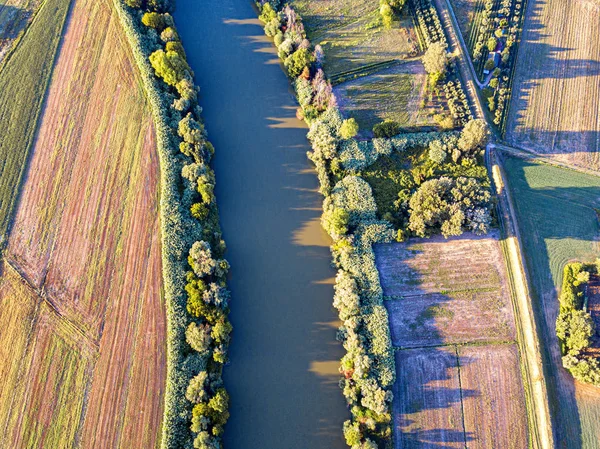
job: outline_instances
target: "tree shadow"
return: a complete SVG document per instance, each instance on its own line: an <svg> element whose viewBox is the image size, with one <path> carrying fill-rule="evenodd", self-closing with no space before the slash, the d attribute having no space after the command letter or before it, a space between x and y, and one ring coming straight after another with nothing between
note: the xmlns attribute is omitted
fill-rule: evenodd
<svg viewBox="0 0 600 449"><path fill-rule="evenodd" d="M469 442L476 441L476 434L465 429L463 410L463 399L482 396L479 390L461 388L460 367L474 362L471 358L458 355L456 346L450 345L436 327L436 322L444 312L444 304L454 299L444 294L434 294L423 286L429 276L411 266L408 262L424 252L419 249L410 249L407 244L392 244L374 244L377 265L384 294L388 298L385 302L389 317L392 343L396 349L396 381L393 387L393 419L396 449L431 448L464 448ZM408 310L405 306L409 302L423 303Z"/></svg>
<svg viewBox="0 0 600 449"><path fill-rule="evenodd" d="M19 34L26 26L33 14L32 10L15 6L14 5L0 4L0 49L3 47L4 41L8 41L17 38Z"/></svg>
<svg viewBox="0 0 600 449"><path fill-rule="evenodd" d="M555 186L532 186L529 182L540 182L527 170L540 165L509 156L503 156L503 164L509 176L509 183L521 236L526 267L529 274L532 302L536 316L547 385L552 422L557 448L583 448L584 434L594 434L595 428L584 429L583 421L587 420L589 425L590 418L582 415L598 416L600 407L576 398L576 384L571 375L562 368L561 354L555 331L555 323L559 308L558 289L562 282L562 268L568 261L592 261L600 254L598 250L599 230L596 209L600 208L600 180L596 180L597 185L579 186L569 185L569 176L558 176L559 172L570 173L556 167ZM595 179L589 175L589 180Z"/></svg>
<svg viewBox="0 0 600 449"><path fill-rule="evenodd" d="M510 110L510 125L507 131L507 139L513 143L533 146L536 151L553 154L571 153L576 149L580 152L599 152L600 130L597 126L598 120L590 119L590 123L583 123L576 128L585 128L575 131L565 129L543 128L537 123L533 129L526 126L528 115L536 113L535 108L538 104L534 102L533 93L543 85L556 80L578 79L600 77L600 59L579 59L569 55L578 48L551 44L545 41L552 38L552 29L542 22L543 10L548 7L548 0L533 0L528 3L521 41L518 48L517 66L514 73L513 89ZM562 94L563 86L557 84L553 97L558 98ZM555 114L562 120L568 112L556 109ZM553 99L549 97L545 107L549 107ZM578 45L588 45L583 39ZM566 91L564 95L575 95ZM567 31L561 30L562 35ZM582 103L581 108L587 107Z"/></svg>

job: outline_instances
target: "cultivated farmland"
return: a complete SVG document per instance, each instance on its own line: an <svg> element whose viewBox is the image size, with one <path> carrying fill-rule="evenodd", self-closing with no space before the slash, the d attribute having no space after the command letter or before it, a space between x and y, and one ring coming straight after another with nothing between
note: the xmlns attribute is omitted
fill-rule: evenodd
<svg viewBox="0 0 600 449"><path fill-rule="evenodd" d="M158 162L150 113L130 52L111 1L76 0L54 72L5 254L6 263L15 268L5 269L3 283L28 293L31 303L11 301L11 312L23 322L14 326L21 334L22 348L9 355L30 388L15 391L14 401L4 403L1 427L12 437L10 447L133 447L155 447L160 436L165 383L165 312L161 297L161 268L158 214ZM0 378L0 391L8 391L11 377ZM33 330L27 330L27 317L37 313ZM3 347L15 339L9 334L1 333ZM44 421L29 413L42 413ZM45 388L53 388L50 398Z"/></svg>
<svg viewBox="0 0 600 449"><path fill-rule="evenodd" d="M0 148L0 248L5 240L9 218L13 208L27 156L37 125L38 117L52 68L61 33L71 0L46 0L37 14L35 19L11 56L10 63L0 67L0 127L1 131Z"/></svg>
<svg viewBox="0 0 600 449"><path fill-rule="evenodd" d="M558 0L529 0L523 35L516 66L514 88L508 122L506 137L511 144L533 150L565 162L596 169L600 168L600 46L597 39L600 34L600 4L593 0L562 1Z"/></svg>
<svg viewBox="0 0 600 449"><path fill-rule="evenodd" d="M522 379L513 312L498 231L484 237L470 235L446 240L439 237L428 239L413 239L406 243L374 245L376 259L388 311L393 344L397 349L397 379L394 389L394 418L397 448L433 447L439 445L446 447L528 447L528 416Z"/></svg>
<svg viewBox="0 0 600 449"><path fill-rule="evenodd" d="M558 447L565 448L578 447L599 448L598 422L600 418L600 404L597 389L574 383L573 379L562 367L561 356L555 332L555 322L558 312L557 290L562 282L562 269L568 261L593 261L600 253L598 246L598 221L596 209L600 208L600 178L544 164L538 164L506 156L504 165L516 212L527 269L530 276L535 310L538 314L539 327L541 332L546 366L549 373L547 377L549 400Z"/></svg>

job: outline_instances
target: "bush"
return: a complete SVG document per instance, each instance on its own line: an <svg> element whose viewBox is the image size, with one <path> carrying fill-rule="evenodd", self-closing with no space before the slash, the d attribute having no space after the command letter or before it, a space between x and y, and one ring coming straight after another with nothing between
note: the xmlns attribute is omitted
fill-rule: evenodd
<svg viewBox="0 0 600 449"><path fill-rule="evenodd" d="M401 129L400 125L398 123L391 120L386 120L373 126L373 132L376 138L390 138L400 133Z"/></svg>

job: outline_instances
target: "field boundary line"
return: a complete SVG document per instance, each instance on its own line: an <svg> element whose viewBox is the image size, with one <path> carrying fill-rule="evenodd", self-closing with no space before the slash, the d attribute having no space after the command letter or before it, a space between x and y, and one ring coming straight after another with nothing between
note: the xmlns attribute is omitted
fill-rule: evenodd
<svg viewBox="0 0 600 449"><path fill-rule="evenodd" d="M446 295L456 293L481 293L492 292L497 291L502 289L495 287L483 287L485 288L473 289L442 290L438 292L426 292L418 294L418 293L406 295L384 295L384 300L389 301L400 301L406 299L435 295Z"/></svg>
<svg viewBox="0 0 600 449"><path fill-rule="evenodd" d="M529 397L533 411L531 418L533 422L529 434L536 437L536 447L543 449L554 448L554 438L548 400L547 390L536 318L532 306L528 275L524 263L519 231L513 207L510 191L507 187L506 178L500 160L496 157L492 167L492 176L497 184L500 210L499 217L504 238L502 244L505 255L515 314L515 319L520 336L523 366L527 375L527 382L530 393ZM509 223L503 223L506 217ZM490 156L489 148L486 154Z"/></svg>
<svg viewBox="0 0 600 449"><path fill-rule="evenodd" d="M460 400L461 406L461 417L463 429L463 433L464 445L465 449L467 449L467 440L465 416L464 405L463 388L462 386L460 358L458 351L458 347L455 345L456 364L457 370L457 375L459 387Z"/></svg>
<svg viewBox="0 0 600 449"><path fill-rule="evenodd" d="M585 174L596 177L600 177L600 171L588 169L584 167L563 162L554 159L544 154L537 153L533 150L527 148L514 146L499 142L500 143L493 143L489 144L489 147L504 152L508 153L513 156L543 164L551 165L552 166Z"/></svg>
<svg viewBox="0 0 600 449"><path fill-rule="evenodd" d="M491 339L489 340L481 340L460 342L456 342L437 344L414 346L393 346L394 351L402 351L415 350L436 348L467 347L496 346L506 346L518 344L516 340L497 340Z"/></svg>

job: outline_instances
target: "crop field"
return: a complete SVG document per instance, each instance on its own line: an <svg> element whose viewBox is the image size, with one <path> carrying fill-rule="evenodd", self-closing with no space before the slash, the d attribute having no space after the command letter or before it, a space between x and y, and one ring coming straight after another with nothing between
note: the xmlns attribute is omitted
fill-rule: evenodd
<svg viewBox="0 0 600 449"><path fill-rule="evenodd" d="M32 19L42 0L3 0L0 4L0 66L15 42L22 34Z"/></svg>
<svg viewBox="0 0 600 449"><path fill-rule="evenodd" d="M20 182L30 146L34 137L39 114L49 78L51 74L55 55L71 0L46 0L10 58L10 64L0 65L0 128L2 132L0 142L0 247L5 238L9 218L13 210Z"/></svg>
<svg viewBox="0 0 600 449"><path fill-rule="evenodd" d="M427 77L422 65L419 61L398 64L390 68L368 76L345 82L334 87L334 92L342 111L349 116L354 117L357 121L361 130L371 130L375 124L387 119L392 120L407 128L419 126L436 126L432 113L427 109L420 107L426 96L425 87Z"/></svg>
<svg viewBox="0 0 600 449"><path fill-rule="evenodd" d="M381 24L379 11L375 10L350 24L336 28L321 35L315 42L321 45L325 53L324 69L327 74L333 77L362 67L394 60L401 60L418 54L418 46L412 20L409 16L402 16L400 20L395 22L392 28L388 29Z"/></svg>
<svg viewBox="0 0 600 449"><path fill-rule="evenodd" d="M405 243L379 244L374 246L377 265L389 315L392 343L397 349L397 379L394 389L394 420L396 432L396 448L438 447L527 447L528 435L527 413L514 320L505 264L500 246L498 230L486 236L465 235L447 240L440 237L425 239L412 239Z"/></svg>
<svg viewBox="0 0 600 449"><path fill-rule="evenodd" d="M19 275L18 285L27 284L52 319L43 332L32 333L27 344L35 362L21 365L19 377L34 386L63 382L69 403L61 404L62 387L56 387L57 400L49 400L43 389L33 389L6 410L6 433L20 435L12 447L42 447L29 442L59 434L61 442L44 447L72 447L75 440L83 447L155 447L160 437L166 372L165 313L161 295L161 258L158 216L159 172L151 114L118 18L109 0L77 0L67 27L48 93L4 258ZM23 403L31 404L26 408L47 416L46 429L38 435L38 426L19 422L21 414L29 419L20 408ZM81 349L63 336L65 328L77 334L76 342L87 342ZM11 336L2 333L3 346ZM33 406L42 400L45 408ZM20 357L15 349L13 360ZM24 317L29 311L18 312Z"/></svg>
<svg viewBox="0 0 600 449"><path fill-rule="evenodd" d="M524 30L516 65L514 87L508 120L506 139L513 144L550 156L558 160L594 169L600 169L600 47L597 42L600 31L600 4L594 0L563 1L557 0L530 0L528 4Z"/></svg>
<svg viewBox="0 0 600 449"><path fill-rule="evenodd" d="M396 352L397 379L393 389L394 397L393 409L396 449L408 449L430 447L465 448L465 434L462 420L461 401L461 391L458 374L456 351L452 348L427 348L405 350Z"/></svg>
<svg viewBox="0 0 600 449"><path fill-rule="evenodd" d="M537 164L513 157L505 157L504 165L508 178L508 186L511 191L521 235L526 265L532 284L534 308L540 315L538 320L543 339L543 348L549 373L548 379L550 405L554 416L555 430L561 448L578 447L600 448L597 423L600 418L600 401L596 390L575 383L562 367L560 352L555 332L555 322L558 312L557 290L562 282L562 269L568 261L592 261L600 255L598 244L599 230L596 209L600 208L600 178L544 164Z"/></svg>
<svg viewBox="0 0 600 449"><path fill-rule="evenodd" d="M528 436L526 423L527 415L523 392L523 385L519 368L519 356L517 346L512 345L467 346L458 348L466 435L476 437L470 443L467 437L467 448L527 448ZM496 420L489 417L502 417L503 419Z"/></svg>
<svg viewBox="0 0 600 449"><path fill-rule="evenodd" d="M2 364L0 380L0 427L3 431L5 447L67 447L67 442L73 441L81 422L87 380L90 376L96 348L68 322L61 319L49 305L41 299L38 293L25 283L18 273L7 264L3 264L0 282L0 324L2 328L2 360L12 362Z"/></svg>
<svg viewBox="0 0 600 449"><path fill-rule="evenodd" d="M440 237L429 239L413 239L405 244L383 244L375 246L376 259L384 292L391 300L386 302L390 318L390 327L394 347L415 347L481 341L510 341L515 339L514 321L506 287L506 274L497 234L485 237L469 236L446 240Z"/></svg>

